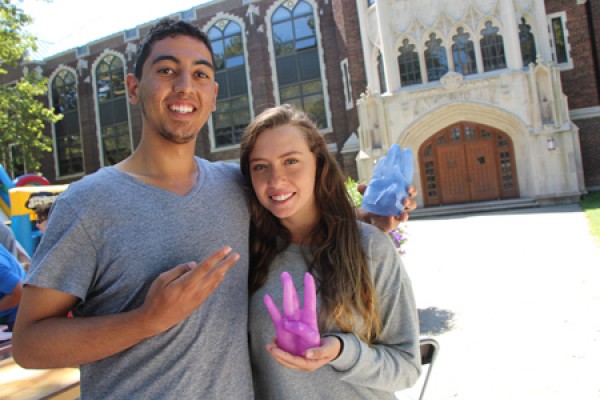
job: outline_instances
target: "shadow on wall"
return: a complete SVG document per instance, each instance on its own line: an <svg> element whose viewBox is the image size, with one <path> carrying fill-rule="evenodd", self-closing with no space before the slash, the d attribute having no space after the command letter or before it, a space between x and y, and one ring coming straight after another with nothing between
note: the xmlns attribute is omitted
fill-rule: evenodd
<svg viewBox="0 0 600 400"><path fill-rule="evenodd" d="M455 314L449 310L440 309L436 307L430 307L418 310L419 316L421 335L437 335L449 331L453 328L453 321Z"/></svg>

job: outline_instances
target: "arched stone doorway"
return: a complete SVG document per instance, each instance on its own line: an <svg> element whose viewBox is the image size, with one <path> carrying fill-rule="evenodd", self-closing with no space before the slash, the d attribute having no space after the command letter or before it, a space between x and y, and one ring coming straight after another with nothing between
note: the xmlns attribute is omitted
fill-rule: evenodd
<svg viewBox="0 0 600 400"><path fill-rule="evenodd" d="M419 159L424 200L425 206L444 205L519 197L519 193L515 162L513 142L508 135L498 130L485 125L469 122L462 122L448 126L433 135L422 144L419 150Z"/></svg>

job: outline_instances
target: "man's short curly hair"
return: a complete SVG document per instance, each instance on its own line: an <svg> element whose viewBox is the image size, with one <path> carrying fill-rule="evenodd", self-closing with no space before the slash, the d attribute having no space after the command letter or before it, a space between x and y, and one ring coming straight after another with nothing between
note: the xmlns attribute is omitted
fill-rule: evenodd
<svg viewBox="0 0 600 400"><path fill-rule="evenodd" d="M203 42L211 53L211 60L214 66L214 56L211 43L207 35L196 26L185 21L168 18L164 18L155 24L141 42L137 54L134 72L136 78L141 80L143 66L149 55L155 42L159 41L167 37L173 37L181 35L195 38Z"/></svg>

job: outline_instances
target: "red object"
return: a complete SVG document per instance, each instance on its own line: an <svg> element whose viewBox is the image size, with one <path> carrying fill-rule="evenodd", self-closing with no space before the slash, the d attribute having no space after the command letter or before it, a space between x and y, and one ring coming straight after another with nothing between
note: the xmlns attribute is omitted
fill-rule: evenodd
<svg viewBox="0 0 600 400"><path fill-rule="evenodd" d="M50 182L44 177L39 175L31 174L27 174L19 177L15 179L15 187L32 186L37 186L50 185Z"/></svg>

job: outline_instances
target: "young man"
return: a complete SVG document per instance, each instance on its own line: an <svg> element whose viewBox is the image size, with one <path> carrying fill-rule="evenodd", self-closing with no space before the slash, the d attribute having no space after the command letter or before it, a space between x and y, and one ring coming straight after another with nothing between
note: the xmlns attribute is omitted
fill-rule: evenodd
<svg viewBox="0 0 600 400"><path fill-rule="evenodd" d="M14 335L13 352L16 361L27 369L81 365L81 391L83 399L130 398L155 398L248 399L253 398L247 340L248 211L238 168L222 163L209 163L194 156L196 136L216 106L217 87L211 46L206 36L191 24L163 20L154 27L140 47L135 73L126 78L131 104L140 104L143 120L141 142L133 154L117 166L105 168L71 185L55 202L46 232L36 252L24 290ZM66 317L71 309L75 318Z"/></svg>
<svg viewBox="0 0 600 400"><path fill-rule="evenodd" d="M13 341L13 354L16 361L26 368L80 366L82 399L142 398L253 399L247 337L249 213L241 174L237 166L223 163L210 163L193 155L197 134L216 107L217 88L211 45L205 34L186 22L163 20L154 27L140 45L134 74L126 77L130 103L140 105L143 119L141 142L130 157L113 167L107 167L73 184L55 201L46 232L37 250L25 285ZM66 317L71 309L75 318Z"/></svg>

